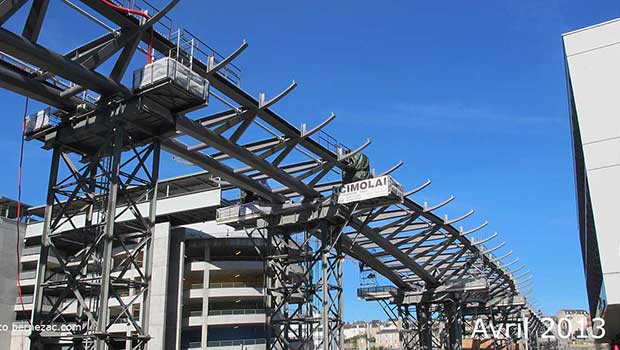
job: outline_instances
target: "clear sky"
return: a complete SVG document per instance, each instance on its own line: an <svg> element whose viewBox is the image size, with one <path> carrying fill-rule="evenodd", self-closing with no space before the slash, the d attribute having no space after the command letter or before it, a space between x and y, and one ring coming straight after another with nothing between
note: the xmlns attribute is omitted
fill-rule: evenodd
<svg viewBox="0 0 620 350"><path fill-rule="evenodd" d="M620 13L618 1L473 1L451 2L415 1L233 1L217 2L185 0L172 13L177 25L186 27L221 52L228 53L246 39L250 46L235 63L242 68L242 87L256 97L261 90L271 97L295 79L300 87L273 108L296 125L306 122L313 126L334 112L338 117L329 127L329 133L354 148L369 137L374 141L368 152L374 167L381 172L402 159L406 164L396 175L406 188L413 188L430 178L434 184L413 199L435 204L453 194L457 198L444 213L453 216L475 208L477 218L467 222L466 229L488 219L488 234L496 231L534 275L534 295L546 313L554 313L561 308L587 308L577 230L573 170L561 33L617 17ZM3 124L0 130L3 169L0 173L0 195L16 198L17 166L24 97L0 90ZM99 34L59 1L53 1L40 41L61 53ZM26 146L23 201L37 205L44 201L50 154L33 143ZM354 294L359 282L356 264L347 263L345 319L385 318L377 305L358 301ZM167 154L162 177L190 172L185 166L172 162ZM11 29L22 25L24 20L16 19L7 24ZM31 105L30 112L34 112L41 106Z"/></svg>

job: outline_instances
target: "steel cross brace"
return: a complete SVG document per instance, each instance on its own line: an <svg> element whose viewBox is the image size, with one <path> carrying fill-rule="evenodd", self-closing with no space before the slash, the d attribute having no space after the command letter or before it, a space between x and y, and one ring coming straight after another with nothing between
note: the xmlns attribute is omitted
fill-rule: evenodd
<svg viewBox="0 0 620 350"><path fill-rule="evenodd" d="M140 147L131 147L124 152L122 147L127 137L120 122L110 132L111 143L97 152L82 159L83 164L79 169L69 153L65 153L60 144L54 148L41 242L42 246L37 273L32 321L34 325L45 326L72 321L63 312L72 305L77 307L76 329L70 334L32 332L32 349L43 349L55 343L71 349L102 349L114 348L121 342L130 342L134 348L143 349L149 339L148 332L152 251L151 246L155 220L160 145L156 142ZM121 320L128 323L130 330L126 336L113 335L109 330L111 326ZM111 315L109 305L110 301L116 302L120 310ZM116 224L116 217L130 215L131 219L121 224ZM142 305L139 318L134 315L135 305L140 300ZM125 210L117 210L117 203L125 203ZM84 203L74 208L72 203ZM148 202L146 207L137 202Z"/></svg>

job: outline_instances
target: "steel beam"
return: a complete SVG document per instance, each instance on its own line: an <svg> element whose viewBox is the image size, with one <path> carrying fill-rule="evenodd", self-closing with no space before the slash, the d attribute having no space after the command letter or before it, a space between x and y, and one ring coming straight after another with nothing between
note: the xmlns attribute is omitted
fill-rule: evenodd
<svg viewBox="0 0 620 350"><path fill-rule="evenodd" d="M68 98L64 98L60 96L62 91L56 87L30 77L12 66L0 61L0 87L7 89L21 95L29 97L38 101L55 107L67 111L73 110L76 106L84 101L76 97Z"/></svg>
<svg viewBox="0 0 620 350"><path fill-rule="evenodd" d="M96 330L98 338L96 344L96 350L106 350L109 339L107 336L107 331L109 319L109 309L108 305L110 297L111 278L111 274L114 262L112 254L114 239L114 229L116 213L116 205L119 186L119 178L121 163L121 155L122 151L124 134L122 129L117 128L113 135L114 142L111 157L112 165L109 176L110 182L106 206L103 242L102 268L101 277L101 290L99 294L99 310L97 328Z"/></svg>
<svg viewBox="0 0 620 350"><path fill-rule="evenodd" d="M241 161L246 164L251 166L293 190L309 198L321 196L320 194L312 188L290 175L237 144L221 136L193 121L183 116L179 116L176 121L178 130L199 140Z"/></svg>
<svg viewBox="0 0 620 350"><path fill-rule="evenodd" d="M42 26L45 15L49 4L49 0L33 0L29 14L23 31L22 36L32 42L37 42Z"/></svg>
<svg viewBox="0 0 620 350"><path fill-rule="evenodd" d="M4 24L7 20L15 14L28 0L0 0L0 25Z"/></svg>
<svg viewBox="0 0 620 350"><path fill-rule="evenodd" d="M251 191L274 203L284 203L287 199L282 195L273 193L269 188L243 174L236 173L235 170L221 163L202 153L189 151L186 146L178 141L169 139L161 141L162 148L172 154L187 160L200 167L210 172L215 176L219 176L235 186Z"/></svg>
<svg viewBox="0 0 620 350"><path fill-rule="evenodd" d="M438 281L429 272L425 270L406 254L391 243L388 239L377 233L372 229L367 227L358 218L351 218L350 224L354 229L359 230L361 234L372 241L384 250L399 260L402 264L418 274L425 282L432 286L437 285Z"/></svg>
<svg viewBox="0 0 620 350"><path fill-rule="evenodd" d="M71 81L79 85L86 87L103 95L109 96L118 93L130 94L128 89L110 79L42 46L32 42L25 38L14 34L4 28L0 28L0 50L21 60L27 62Z"/></svg>

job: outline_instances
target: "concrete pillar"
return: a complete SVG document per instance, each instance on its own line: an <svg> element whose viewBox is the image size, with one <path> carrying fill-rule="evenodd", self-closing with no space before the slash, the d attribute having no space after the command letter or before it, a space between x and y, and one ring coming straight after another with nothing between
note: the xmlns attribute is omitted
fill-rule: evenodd
<svg viewBox="0 0 620 350"><path fill-rule="evenodd" d="M151 339L148 343L148 350L165 350L166 311L167 303L167 292L169 268L170 234L170 224L166 222L156 224L154 232L152 245L153 253L151 289L149 312L150 314L148 327Z"/></svg>
<svg viewBox="0 0 620 350"><path fill-rule="evenodd" d="M207 350L208 332L208 328L207 321L209 309L209 291L210 269L210 246L207 244L205 244L205 259L206 265L205 269L203 273L203 298L202 311L203 321L201 333L201 350Z"/></svg>
<svg viewBox="0 0 620 350"><path fill-rule="evenodd" d="M168 276L168 304L166 308L166 316L165 349L181 350L181 340L183 320L183 313L182 315L183 306L185 255L184 229L180 229L176 228L171 231Z"/></svg>
<svg viewBox="0 0 620 350"><path fill-rule="evenodd" d="M176 325L175 350L181 350L181 340L183 321L183 300L184 286L185 264L185 241L183 240L179 242L178 257L178 272L177 295L177 303L176 314L177 312Z"/></svg>
<svg viewBox="0 0 620 350"><path fill-rule="evenodd" d="M0 324L11 326L15 320L14 306L17 305L16 301L18 294L15 287L17 278L16 250L17 238L17 221L5 218L0 218L0 246L2 250L2 254L0 254ZM0 332L0 349L9 349L11 342L11 330L4 332ZM23 240L25 232L25 226L20 223L19 249L21 253L23 246Z"/></svg>

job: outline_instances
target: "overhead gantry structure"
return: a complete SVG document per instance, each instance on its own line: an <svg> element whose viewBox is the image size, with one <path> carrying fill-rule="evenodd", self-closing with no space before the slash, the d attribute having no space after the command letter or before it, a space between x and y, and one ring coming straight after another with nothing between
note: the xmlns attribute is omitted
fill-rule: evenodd
<svg viewBox="0 0 620 350"><path fill-rule="evenodd" d="M259 232L269 244L261 245L267 268L268 348L273 349L343 349L342 320L342 264L347 254L394 284L388 288L360 289L360 297L380 300L401 328L403 348L461 347L462 322L467 316L520 318L538 319L519 293L529 279L514 262L503 262L510 254L494 255L505 243L487 249L484 244L495 236L477 242L468 237L486 225L467 230L455 226L474 212L452 219L435 214L453 198L434 206L415 202L412 197L431 182L403 194L399 200L339 205L333 190L342 184L328 175L350 171L352 160L371 144L368 140L352 151L322 131L336 117L332 114L314 128L296 128L271 109L297 86L294 82L270 100L262 93L256 99L240 88L240 70L231 62L248 47L245 42L226 58L184 29L175 29L168 13L179 1L173 0L158 9L144 1L86 0L62 2L104 30L102 35L62 55L38 40L50 1L0 0L0 25L16 14L22 6L31 3L23 29L19 34L0 27L0 86L51 106L29 118L28 138L43 141L43 147L53 151L32 322L38 326L71 321L83 326L71 334L32 332L32 349L45 349L59 344L77 349L107 349L130 343L133 348L144 348L148 341L151 263L160 149L208 171L222 186L240 188L257 200L220 210L221 219L240 229ZM146 52L150 63L132 75L132 86L125 86L128 66L138 51ZM134 331L123 337L109 331L118 317L126 317ZM216 99L226 110L198 118L189 116L209 107L209 101ZM446 341L436 339L433 323L440 313L444 328L448 329ZM78 306L77 319L66 320L61 311L73 302ZM136 297L127 304L119 295L122 288L133 288ZM123 307L120 315L109 315L108 301L115 300ZM52 273L47 268L49 256L54 256L61 268ZM126 258L119 261L112 257L113 249L124 249ZM400 163L373 178L390 175L400 167ZM139 270L139 279L126 277L130 269ZM132 303L142 298L138 318ZM104 63L112 65L108 74L101 73ZM131 216L119 223L118 216Z"/></svg>

